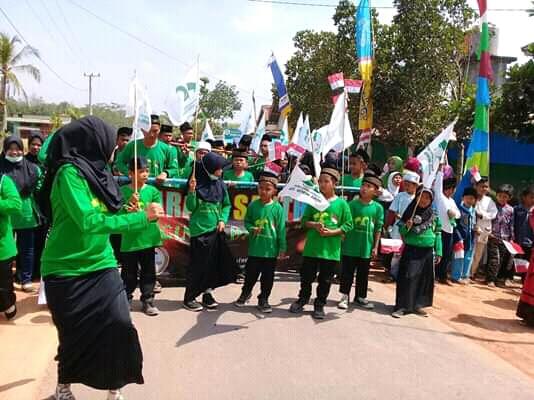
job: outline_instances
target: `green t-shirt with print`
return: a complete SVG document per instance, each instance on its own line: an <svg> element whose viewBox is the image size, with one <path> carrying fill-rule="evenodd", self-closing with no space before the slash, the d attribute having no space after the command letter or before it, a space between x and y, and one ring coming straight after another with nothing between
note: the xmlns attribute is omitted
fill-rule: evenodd
<svg viewBox="0 0 534 400"><path fill-rule="evenodd" d="M342 245L342 255L363 258L371 258L375 234L381 231L384 223L384 211L382 206L376 200L366 204L359 199L354 199L349 204L353 224L353 228L347 233Z"/></svg>
<svg viewBox="0 0 534 400"><path fill-rule="evenodd" d="M275 258L282 252L286 252L286 215L284 209L278 201L273 201L269 204L264 204L259 198L250 203L247 209L244 221L245 227L249 233L248 240L248 256L268 258ZM255 228L260 227L261 231L257 234L253 234Z"/></svg>

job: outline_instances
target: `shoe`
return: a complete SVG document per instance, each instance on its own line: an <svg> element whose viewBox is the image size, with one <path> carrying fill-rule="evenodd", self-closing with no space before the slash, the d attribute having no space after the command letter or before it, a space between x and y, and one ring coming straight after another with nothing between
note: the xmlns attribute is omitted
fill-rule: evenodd
<svg viewBox="0 0 534 400"><path fill-rule="evenodd" d="M349 296L345 294L344 293L341 297L340 301L338 303L337 307L340 309L344 310L348 309L348 306Z"/></svg>
<svg viewBox="0 0 534 400"><path fill-rule="evenodd" d="M29 283L22 284L21 288L23 292L28 293L35 293L36 291L36 289L31 282Z"/></svg>
<svg viewBox="0 0 534 400"><path fill-rule="evenodd" d="M495 288L496 286L495 282L491 281L492 282L488 282L487 285L487 286L491 288Z"/></svg>
<svg viewBox="0 0 534 400"><path fill-rule="evenodd" d="M324 311L324 307L325 306L316 304L315 306L314 304L314 310L312 314L312 317L315 319L323 320L326 316L325 312Z"/></svg>
<svg viewBox="0 0 534 400"><path fill-rule="evenodd" d="M268 300L266 299L259 299L258 302L258 307L257 305L258 310L262 312L263 313L270 313L272 312L272 308L268 302Z"/></svg>
<svg viewBox="0 0 534 400"><path fill-rule="evenodd" d="M143 313L147 315L148 316L156 316L160 313L159 312L158 308L153 305L153 301L144 301L143 304L142 309Z"/></svg>
<svg viewBox="0 0 534 400"><path fill-rule="evenodd" d="M17 310L16 305L13 305L10 307L5 311L4 310L4 314L7 320L11 320L16 316L17 312Z"/></svg>
<svg viewBox="0 0 534 400"><path fill-rule="evenodd" d="M360 297L356 298L354 303L358 306L365 309L374 309L374 304L370 303L366 298L358 298Z"/></svg>
<svg viewBox="0 0 534 400"><path fill-rule="evenodd" d="M403 309L400 309L395 311L390 315L394 318L400 318L405 315L405 313Z"/></svg>
<svg viewBox="0 0 534 400"><path fill-rule="evenodd" d="M202 304L206 309L211 310L216 310L218 306L218 304L214 298L211 293L204 293L202 297Z"/></svg>
<svg viewBox="0 0 534 400"><path fill-rule="evenodd" d="M71 387L70 384L57 384L56 389L54 397L55 400L75 400L75 398L71 391Z"/></svg>
<svg viewBox="0 0 534 400"><path fill-rule="evenodd" d="M201 311L203 310L203 306L198 302L194 299L189 301L184 301L183 306L184 304L184 308L190 311L197 312Z"/></svg>
<svg viewBox="0 0 534 400"><path fill-rule="evenodd" d="M300 299L291 304L289 311L292 313L300 313L303 311L304 307L308 302L309 301L304 301Z"/></svg>
<svg viewBox="0 0 534 400"><path fill-rule="evenodd" d="M441 284L448 286L452 286L452 284L446 279L440 279L437 281Z"/></svg>
<svg viewBox="0 0 534 400"><path fill-rule="evenodd" d="M250 294L248 295L241 294L239 298L234 303L236 307L244 307L249 300L250 300L251 296Z"/></svg>
<svg viewBox="0 0 534 400"><path fill-rule="evenodd" d="M158 282L160 281L156 281L154 287L153 292L157 294L161 293L162 291L162 285Z"/></svg>
<svg viewBox="0 0 534 400"><path fill-rule="evenodd" d="M414 314L419 315L417 316L428 317L428 313L422 309L420 308L416 309L415 308Z"/></svg>
<svg viewBox="0 0 534 400"><path fill-rule="evenodd" d="M120 390L111 390L108 392L107 399L105 400L125 400L125 399Z"/></svg>

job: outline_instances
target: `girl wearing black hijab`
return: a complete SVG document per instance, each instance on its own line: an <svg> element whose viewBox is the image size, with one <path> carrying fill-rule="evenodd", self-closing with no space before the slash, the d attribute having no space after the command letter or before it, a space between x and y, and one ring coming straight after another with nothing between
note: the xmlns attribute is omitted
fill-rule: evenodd
<svg viewBox="0 0 534 400"><path fill-rule="evenodd" d="M35 234L39 226L42 225L42 217L34 195L38 187L41 173L38 167L24 158L23 153L24 147L21 139L17 136L9 136L4 141L2 154L0 158L0 171L11 178L15 183L19 192L22 202L19 212L12 215L11 220L16 236L17 247L18 251L17 262L17 280L21 285L24 292L32 292L35 290L32 283L33 274L35 262Z"/></svg>
<svg viewBox="0 0 534 400"><path fill-rule="evenodd" d="M237 270L237 265L227 245L224 231L231 209L227 188L222 179L223 167L227 161L216 153L209 152L200 161L196 161L194 176L189 179L189 190L186 200L186 207L191 212L189 225L191 260L186 272L186 289L184 297L184 307L191 311L201 311L204 307L209 310L216 309L218 305L212 294L213 289L235 281ZM203 292L202 304L198 303L195 298Z"/></svg>
<svg viewBox="0 0 534 400"><path fill-rule="evenodd" d="M434 287L434 264L439 262L442 254L441 223L432 207L433 193L430 189L420 188L417 192L415 197L405 211L399 223L401 235L405 246L401 257L397 281L395 308L392 317L399 318L408 313L415 313L422 316L427 315L423 308L432 306Z"/></svg>
<svg viewBox="0 0 534 400"><path fill-rule="evenodd" d="M66 125L54 134L47 151L46 167L47 171L42 189L44 208L51 221L51 229L42 257L42 273L48 305L58 332L58 384L55 395L57 400L70 400L75 399L70 390L71 383L81 383L97 389L108 390L108 399L123 399L119 389L130 383L143 384L142 367L142 353L137 333L130 318L127 298L108 236L113 233L140 232L147 229L150 221L157 220L163 213L160 205L150 204L142 211L125 214L116 214L123 206L120 190L107 165L115 146L116 131L97 117L89 116Z"/></svg>

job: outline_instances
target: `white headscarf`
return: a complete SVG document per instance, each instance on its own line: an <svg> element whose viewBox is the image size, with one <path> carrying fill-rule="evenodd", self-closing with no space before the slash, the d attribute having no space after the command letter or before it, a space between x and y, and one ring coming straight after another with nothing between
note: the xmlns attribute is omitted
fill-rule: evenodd
<svg viewBox="0 0 534 400"><path fill-rule="evenodd" d="M388 191L394 196L395 196L399 193L400 189L400 185L398 186L394 185L393 180L393 178L397 175L403 175L399 172L393 172L389 175L388 179L387 188L388 186Z"/></svg>

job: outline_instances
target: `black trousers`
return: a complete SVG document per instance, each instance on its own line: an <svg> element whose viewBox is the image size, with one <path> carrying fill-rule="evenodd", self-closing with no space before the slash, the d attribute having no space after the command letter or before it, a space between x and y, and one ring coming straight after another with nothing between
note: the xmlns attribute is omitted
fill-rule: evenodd
<svg viewBox="0 0 534 400"><path fill-rule="evenodd" d="M268 299L271 293L273 287L276 263L276 258L266 258L249 256L245 268L245 281L242 289L242 293L245 297L250 295L254 286L261 274L260 285L261 283L261 291L257 299Z"/></svg>
<svg viewBox="0 0 534 400"><path fill-rule="evenodd" d="M325 305L331 286L333 275L338 261L307 257L303 257L303 263L300 270L301 284L301 288L299 294L299 300L307 303L311 297L312 289L312 283L317 279L318 283L317 290L317 296L315 301L315 305Z"/></svg>
<svg viewBox="0 0 534 400"><path fill-rule="evenodd" d="M436 267L435 275L437 280L446 280L448 275L447 276L448 270L451 264L453 253L453 234L451 233L442 232L441 236L442 238L442 253L443 255L440 262Z"/></svg>
<svg viewBox="0 0 534 400"><path fill-rule="evenodd" d="M123 252L122 256L124 263L121 274L124 283L127 296L129 300L133 298L133 293L137 286L139 272L139 285L141 293L141 301L150 301L154 299L154 287L156 279L155 264L155 248L151 248L130 252Z"/></svg>
<svg viewBox="0 0 534 400"><path fill-rule="evenodd" d="M513 258L507 250L502 241L490 237L488 241L488 263L486 277L487 282L496 282L499 280L503 281L507 279L513 278Z"/></svg>
<svg viewBox="0 0 534 400"><path fill-rule="evenodd" d="M354 274L356 271L356 298L366 298L368 290L368 279L371 259L348 256L342 256L342 268L340 284L340 292L343 294L349 295L354 279Z"/></svg>
<svg viewBox="0 0 534 400"><path fill-rule="evenodd" d="M13 259L9 259L5 260L1 260L0 263L0 313L6 310L13 305L16 301L16 296L14 291L13 280L12 263Z"/></svg>

